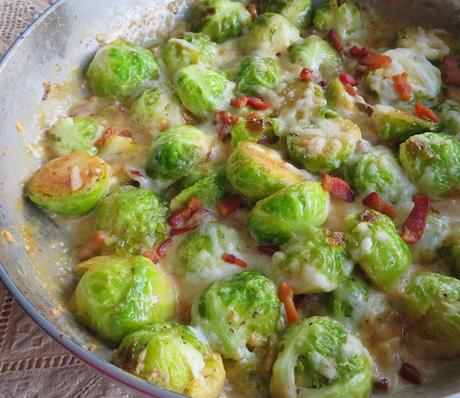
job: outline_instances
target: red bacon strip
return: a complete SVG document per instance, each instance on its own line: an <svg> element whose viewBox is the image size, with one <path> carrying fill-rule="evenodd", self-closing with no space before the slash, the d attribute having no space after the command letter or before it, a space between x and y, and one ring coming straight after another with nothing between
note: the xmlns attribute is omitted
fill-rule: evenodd
<svg viewBox="0 0 460 398"><path fill-rule="evenodd" d="M235 194L233 194L228 196L219 203L218 202L217 208L220 214L224 217L225 217L231 214L240 208L243 204L240 197Z"/></svg>
<svg viewBox="0 0 460 398"><path fill-rule="evenodd" d="M416 195L413 199L414 205L413 209L404 223L403 228L402 237L405 242L409 244L413 244L422 238L425 230L428 215L430 211L430 200L429 196L425 195Z"/></svg>
<svg viewBox="0 0 460 398"><path fill-rule="evenodd" d="M396 217L397 213L395 208L391 205L384 201L375 191L371 193L361 202L366 206L381 213L386 215L392 219Z"/></svg>
<svg viewBox="0 0 460 398"><path fill-rule="evenodd" d="M415 112L417 116L423 119L430 121L437 122L439 121L439 117L429 108L419 102L418 101L415 105Z"/></svg>
<svg viewBox="0 0 460 398"><path fill-rule="evenodd" d="M370 51L370 52L358 62L362 65L363 65L367 66L372 69L379 69L384 68L392 63L392 59L388 56L372 51Z"/></svg>
<svg viewBox="0 0 460 398"><path fill-rule="evenodd" d="M236 265L242 268L247 268L247 263L241 259L240 259L233 255L232 254L224 253L222 256L222 260L226 262L231 264Z"/></svg>
<svg viewBox="0 0 460 398"><path fill-rule="evenodd" d="M407 101L411 100L412 96L412 88L408 80L408 74L404 72L404 73L392 76L393 84L394 82L394 87L400 97L403 101Z"/></svg>
<svg viewBox="0 0 460 398"><path fill-rule="evenodd" d="M354 192L350 186L347 182L339 178L328 175L324 175L322 178L322 186L324 190L330 192L334 196L343 200L349 203L353 202L355 196Z"/></svg>
<svg viewBox="0 0 460 398"><path fill-rule="evenodd" d="M342 54L344 49L343 44L336 30L334 29L333 29L328 32L328 37L329 41L339 54Z"/></svg>
<svg viewBox="0 0 460 398"><path fill-rule="evenodd" d="M266 110L270 108L271 106L272 105L268 102L261 99L261 98L249 96L248 98L247 96L247 105L253 109L260 110Z"/></svg>
<svg viewBox="0 0 460 398"><path fill-rule="evenodd" d="M284 305L287 318L290 323L298 323L300 319L299 314L295 306L294 299L294 292L292 288L285 282L281 282L279 286L278 295L279 299Z"/></svg>

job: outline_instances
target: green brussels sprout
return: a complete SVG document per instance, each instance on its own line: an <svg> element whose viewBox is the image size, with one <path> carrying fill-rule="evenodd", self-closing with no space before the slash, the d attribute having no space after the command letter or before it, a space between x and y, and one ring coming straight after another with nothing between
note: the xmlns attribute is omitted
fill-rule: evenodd
<svg viewBox="0 0 460 398"><path fill-rule="evenodd" d="M416 185L421 192L436 196L444 196L448 194L456 192L460 187L460 144L456 139L444 134L427 133L413 136L403 143L400 147L400 158L402 166L412 182Z"/></svg>
<svg viewBox="0 0 460 398"><path fill-rule="evenodd" d="M238 91L242 94L253 95L259 94L261 88L271 88L279 82L281 75L281 70L276 62L273 58L267 57L266 58L254 56L247 56L241 61L236 83Z"/></svg>
<svg viewBox="0 0 460 398"><path fill-rule="evenodd" d="M121 40L117 40L99 49L91 63L86 73L86 77L94 94L98 96L108 96L113 97L119 100L125 100L131 97L145 85L148 81L156 79L159 74L159 65L154 55L148 50L142 47L127 41Z"/></svg>
<svg viewBox="0 0 460 398"><path fill-rule="evenodd" d="M444 40L449 40L449 34L445 31L441 29L425 29L419 26L409 26L398 33L398 38L397 47L402 48L411 48L416 50L420 54L424 55L430 62L440 62L444 57L450 53L450 49L448 44Z"/></svg>
<svg viewBox="0 0 460 398"><path fill-rule="evenodd" d="M202 33L195 33L185 32L181 38L171 38L165 45L162 52L163 60L168 71L172 76L181 68L194 64L209 64L217 55L217 45L210 40L208 36Z"/></svg>
<svg viewBox="0 0 460 398"><path fill-rule="evenodd" d="M265 12L272 12L280 14L287 18L291 22L299 29L303 28L307 28L310 24L312 19L313 13L313 9L311 0L270 0L266 1L261 1L263 8Z"/></svg>
<svg viewBox="0 0 460 398"><path fill-rule="evenodd" d="M103 232L107 237L105 243L107 251L119 254L141 254L144 250L148 250L163 242L167 236L166 218L169 211L161 198L154 193L145 189L140 189L130 186L124 186L118 188L109 194L97 207L94 223L95 229Z"/></svg>
<svg viewBox="0 0 460 398"><path fill-rule="evenodd" d="M377 105L373 107L372 120L382 138L388 141L395 141L399 143L403 142L413 135L420 134L431 131L436 131L438 128L437 123L420 118L408 112L405 112L387 105Z"/></svg>
<svg viewBox="0 0 460 398"><path fill-rule="evenodd" d="M427 222L424 233L422 238L414 244L410 246L414 261L421 263L432 263L438 258L443 246L444 240L447 236L449 232L449 224L447 220L433 212L430 212L427 218Z"/></svg>
<svg viewBox="0 0 460 398"><path fill-rule="evenodd" d="M460 135L460 105L458 102L451 100L447 100L441 105L438 111L438 115L440 119L440 123L443 131L450 134L455 135Z"/></svg>
<svg viewBox="0 0 460 398"><path fill-rule="evenodd" d="M262 139L267 138L272 142L277 140L280 135L281 123L279 119L273 118L251 119L240 118L236 124L232 127L231 134L231 143L232 149L236 148L240 142L245 140L254 142L258 142Z"/></svg>
<svg viewBox="0 0 460 398"><path fill-rule="evenodd" d="M373 384L373 362L367 350L357 338L347 333L343 325L327 317L316 317L304 318L300 323L290 325L282 337L278 347L279 352L273 368L273 373L270 386L271 397L284 398L311 397L323 398L342 397L365 398L370 396Z"/></svg>
<svg viewBox="0 0 460 398"><path fill-rule="evenodd" d="M146 172L152 179L157 180L160 185L169 186L187 174L193 166L203 162L211 151L212 141L208 136L195 127L188 125L183 125L172 128L162 133L157 139L153 141L149 150L146 166Z"/></svg>
<svg viewBox="0 0 460 398"><path fill-rule="evenodd" d="M270 349L273 336L279 332L284 323L283 306L277 296L277 288L271 280L254 271L249 271L235 275L231 278L218 280L208 287L194 304L192 308L192 325L198 327L208 340L212 349L220 353L225 359L237 361L245 367L249 369L257 368Z"/></svg>
<svg viewBox="0 0 460 398"><path fill-rule="evenodd" d="M107 192L109 184L110 168L102 159L84 152L75 152L69 155L57 158L47 163L34 173L26 186L26 191L30 200L42 208L62 216L78 216L83 215L91 211Z"/></svg>
<svg viewBox="0 0 460 398"><path fill-rule="evenodd" d="M328 192L324 191L320 183L306 181L281 190L266 198L257 202L253 209L250 211L247 222L247 227L252 239L259 243L278 245L285 243L296 233L308 232L311 227L320 226L326 221L329 211L329 196Z"/></svg>
<svg viewBox="0 0 460 398"><path fill-rule="evenodd" d="M227 178L234 188L251 201L256 201L272 194L285 187L301 182L304 178L297 169L282 159L279 153L264 146L246 140L240 142L228 159L227 168Z"/></svg>
<svg viewBox="0 0 460 398"><path fill-rule="evenodd" d="M377 192L385 201L397 204L403 200L410 197L415 193L415 189L404 173L397 159L394 155L388 148L379 146L368 152L360 154L357 156L345 166L345 177L351 184L358 195L366 196L373 192Z"/></svg>
<svg viewBox="0 0 460 398"><path fill-rule="evenodd" d="M114 364L151 383L174 392L194 398L218 398L223 390L225 379L225 371L220 354L212 353L207 345L203 343L192 328L174 323L148 325L141 330L133 332L124 338L114 355Z"/></svg>
<svg viewBox="0 0 460 398"><path fill-rule="evenodd" d="M132 118L145 130L155 136L167 129L185 124L185 111L181 106L179 100L170 86L165 84L158 87L145 90L133 103L131 107Z"/></svg>
<svg viewBox="0 0 460 398"><path fill-rule="evenodd" d="M383 68L371 70L367 76L367 82L370 88L378 94L380 103L389 105L408 106L412 108L414 100L430 100L434 99L439 95L442 86L441 73L439 69L428 61L424 56L413 49L397 48L382 53L392 59L391 64ZM393 76L402 74L407 73L408 77L408 81L412 88L413 94L412 102L402 101L399 94L395 89Z"/></svg>
<svg viewBox="0 0 460 398"><path fill-rule="evenodd" d="M66 117L61 119L47 132L50 148L54 155L59 156L64 156L76 152L86 152L93 155L97 153L97 149L94 145L95 141L101 136L105 126L98 123L94 118L86 116L79 117Z"/></svg>
<svg viewBox="0 0 460 398"><path fill-rule="evenodd" d="M324 77L325 79L329 79L342 69L342 59L335 49L325 40L318 36L313 34L302 41L293 45L289 51L289 58L291 62L310 69Z"/></svg>
<svg viewBox="0 0 460 398"><path fill-rule="evenodd" d="M224 0L204 0L199 4L194 13L192 23L194 30L198 30L207 35L214 41L218 43L241 36L247 27L251 24L252 18L250 14L246 9L244 5L239 2Z"/></svg>
<svg viewBox="0 0 460 398"><path fill-rule="evenodd" d="M445 239L443 243L444 245L442 249L443 258L447 259L447 262L450 267L452 273L456 278L460 277L460 226L457 225L453 230L449 232Z"/></svg>
<svg viewBox="0 0 460 398"><path fill-rule="evenodd" d="M361 139L361 131L359 127L349 120L341 118L337 113L328 109L324 109L316 112L313 116L309 127L304 128L300 127L293 131L289 131L286 138L287 151L289 159L296 165L310 172L323 174L331 172L337 169L352 155L355 150L357 142Z"/></svg>
<svg viewBox="0 0 460 398"><path fill-rule="evenodd" d="M352 121L357 120L357 122L362 121L358 118L363 114L358 105L367 106L367 105L363 98L359 95L350 95L347 91L345 85L341 82L339 78L335 78L330 81L327 87L326 92L327 106L345 118L352 120Z"/></svg>
<svg viewBox="0 0 460 398"><path fill-rule="evenodd" d="M407 245L398 234L392 221L389 217L373 210L366 210L361 213L356 214L352 214L346 218L345 223L347 238L347 245L352 258L358 263L370 279L382 290L388 290L394 288L405 274L409 267L412 261L411 252Z"/></svg>
<svg viewBox="0 0 460 398"><path fill-rule="evenodd" d="M278 281L287 281L293 289L295 294L305 294L329 292L341 285L350 275L353 269L353 263L347 254L343 235L312 228L309 232L295 237L281 247L281 251L276 252L272 258L273 273Z"/></svg>
<svg viewBox="0 0 460 398"><path fill-rule="evenodd" d="M109 256L93 257L93 258L79 265L78 270L84 273L75 290L72 300L72 305L75 315L80 322L111 344L117 344L129 333L141 329L151 323L162 322L175 315L176 298L173 284L170 278L158 267L154 267L149 259L141 256L125 257Z"/></svg>
<svg viewBox="0 0 460 398"><path fill-rule="evenodd" d="M202 65L190 65L179 70L175 75L174 80L177 93L184 107L194 115L200 118L204 118L210 116L211 112L226 105L231 95L232 83L228 81L224 73L213 68Z"/></svg>
<svg viewBox="0 0 460 398"><path fill-rule="evenodd" d="M451 351L458 351L460 347L460 281L455 278L430 272L423 272L416 275L409 284L404 293L404 311L407 321L416 323L418 328L422 334L432 339L449 344Z"/></svg>
<svg viewBox="0 0 460 398"><path fill-rule="evenodd" d="M343 39L348 39L356 33L362 28L362 24L360 10L350 2L347 1L340 5L337 4L337 0L331 0L316 10L316 11L313 21L314 28L320 31L325 32L335 29L340 37Z"/></svg>
<svg viewBox="0 0 460 398"><path fill-rule="evenodd" d="M259 16L252 24L248 33L241 39L241 45L247 53L256 52L262 55L274 55L285 50L294 43L300 40L300 35L298 29L287 19L281 15L273 13L265 13Z"/></svg>

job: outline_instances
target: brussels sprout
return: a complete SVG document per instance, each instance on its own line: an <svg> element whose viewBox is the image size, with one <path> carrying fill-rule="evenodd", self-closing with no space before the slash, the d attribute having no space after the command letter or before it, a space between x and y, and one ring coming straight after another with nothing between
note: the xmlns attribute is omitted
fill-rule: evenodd
<svg viewBox="0 0 460 398"><path fill-rule="evenodd" d="M162 133L152 144L150 148L146 164L146 172L152 179L156 180L163 186L167 186L177 181L188 173L193 166L204 161L210 152L212 145L212 140L202 132L193 126L185 125L172 128Z"/></svg>
<svg viewBox="0 0 460 398"><path fill-rule="evenodd" d="M296 324L290 325L280 340L277 359L273 367L273 373L270 386L271 396L279 398L314 397L321 398L344 397L365 398L370 396L373 384L373 362L367 350L357 338L347 333L343 325L327 317L309 317Z"/></svg>
<svg viewBox="0 0 460 398"><path fill-rule="evenodd" d="M270 0L266 1L261 1L264 11L278 13L284 16L298 28L307 28L310 24L312 19L313 13L313 9L311 0Z"/></svg>
<svg viewBox="0 0 460 398"><path fill-rule="evenodd" d="M410 251L408 247L397 232L393 223L390 218L378 212L371 210L367 210L358 214L352 214L346 218L346 223L347 245L353 259L358 263L370 279L382 290L388 290L395 287L407 271L412 260Z"/></svg>
<svg viewBox="0 0 460 398"><path fill-rule="evenodd" d="M313 21L314 28L320 31L325 32L335 29L341 38L348 39L356 33L362 28L362 24L360 12L358 8L348 1L345 2L339 6L337 0L331 0L317 9Z"/></svg>
<svg viewBox="0 0 460 398"><path fill-rule="evenodd" d="M193 33L187 32L182 34L182 38L171 38L165 45L162 53L164 62L170 75L174 75L181 68L194 64L203 64L208 65L217 55L217 45L210 40L208 36L202 33Z"/></svg>
<svg viewBox="0 0 460 398"><path fill-rule="evenodd" d="M423 55L418 53L413 49L398 48L382 53L392 59L392 63L386 67L370 71L367 77L367 82L371 89L378 94L380 103L389 105L396 104L400 106L407 104L400 99L400 95L395 89L394 82L392 77L403 73L407 73L409 83L412 88L414 100L430 100L436 98L441 90L442 83L440 70L429 62Z"/></svg>
<svg viewBox="0 0 460 398"><path fill-rule="evenodd" d="M277 152L261 145L248 141L241 141L228 159L227 170L227 177L234 188L244 195L248 200L255 201L261 199L278 191L283 188L303 181L304 179L295 167L284 161Z"/></svg>
<svg viewBox="0 0 460 398"><path fill-rule="evenodd" d="M415 189L404 173L398 161L391 151L385 147L377 147L366 153L362 153L345 166L345 172L346 180L350 182L357 194L365 196L373 192L377 192L385 201L395 204L400 203L403 199L411 197L415 193Z"/></svg>
<svg viewBox="0 0 460 398"><path fill-rule="evenodd" d="M454 135L460 135L460 105L458 102L451 100L446 100L440 107L438 111L438 115L440 118L440 123L442 128L444 132Z"/></svg>
<svg viewBox="0 0 460 398"><path fill-rule="evenodd" d="M205 290L192 307L192 325L200 328L208 340L212 349L220 353L226 359L237 361L247 368L256 368L270 350L273 336L280 331L283 324L283 307L277 296L277 288L271 280L254 271L248 271L236 275L228 279L223 279L215 282Z"/></svg>
<svg viewBox="0 0 460 398"><path fill-rule="evenodd" d="M276 141L280 135L281 123L278 119L274 118L254 119L249 119L241 118L233 127L231 131L231 145L234 150L240 142L245 140L249 141L256 142L264 138L268 138L272 141Z"/></svg>
<svg viewBox="0 0 460 398"><path fill-rule="evenodd" d="M351 273L353 268L353 263L350 259L346 251L344 239L340 234L334 234L329 231L325 231L317 229L313 229L305 234L294 238L287 243L272 257L273 271L278 281L288 281L289 285L293 288L295 294L304 294L330 292L335 289L347 279Z"/></svg>
<svg viewBox="0 0 460 398"><path fill-rule="evenodd" d="M460 187L460 143L448 135L432 133L426 133L413 136L403 143L400 147L400 159L403 167L410 179L418 188L421 192L436 196L443 196L457 191Z"/></svg>
<svg viewBox="0 0 460 398"><path fill-rule="evenodd" d="M290 61L303 67L308 68L322 75L325 79L329 79L342 69L342 60L340 56L337 52L327 41L316 35L311 35L302 41L292 46L289 51L289 57Z"/></svg>
<svg viewBox="0 0 460 398"><path fill-rule="evenodd" d="M442 253L448 264L449 265L454 276L460 277L460 226L457 225L448 235L445 239Z"/></svg>
<svg viewBox="0 0 460 398"><path fill-rule="evenodd" d="M26 186L26 191L30 200L42 208L62 216L79 216L87 213L93 209L106 193L109 186L110 168L101 158L82 152L76 152L69 155L57 158L47 163L34 173Z"/></svg>
<svg viewBox="0 0 460 398"><path fill-rule="evenodd" d="M439 256L443 243L449 232L449 224L447 220L431 211L427 218L427 222L423 236L418 242L410 246L414 261L422 263L430 263L435 261Z"/></svg>
<svg viewBox="0 0 460 398"><path fill-rule="evenodd" d="M254 95L259 94L261 88L271 88L279 82L281 75L281 70L274 59L269 57L266 58L253 56L243 58L241 62L236 82L238 91L243 94Z"/></svg>
<svg viewBox="0 0 460 398"><path fill-rule="evenodd" d="M247 227L251 236L256 242L261 243L277 245L287 242L294 234L309 231L311 227L319 226L325 222L328 216L329 208L329 196L328 192L324 191L320 183L306 181L281 190L266 198L257 202L249 214L247 222Z"/></svg>
<svg viewBox="0 0 460 398"><path fill-rule="evenodd" d="M108 256L95 257L77 266L80 270L85 271L75 290L72 300L73 310L78 320L109 343L116 344L120 342L123 337L152 323L165 321L175 315L176 298L172 281L159 267L154 267L149 259L141 256L126 257Z"/></svg>
<svg viewBox="0 0 460 398"><path fill-rule="evenodd" d="M67 117L59 120L48 132L49 146L55 156L64 156L76 152L86 152L93 155L97 153L97 149L94 145L94 143L104 130L104 126L95 121L92 117L83 116L79 117Z"/></svg>
<svg viewBox="0 0 460 398"><path fill-rule="evenodd" d="M415 49L418 53L423 55L430 61L439 62L447 55L450 53L450 49L448 45L443 39L449 39L449 35L446 31L439 29L425 29L419 26L409 26L398 33L398 41L397 46L401 48L410 48Z"/></svg>
<svg viewBox="0 0 460 398"><path fill-rule="evenodd" d="M177 97L169 85L162 85L158 87L145 90L132 104L131 109L133 118L141 127L154 136L167 129L181 125L185 123L185 112L181 106Z"/></svg>
<svg viewBox="0 0 460 398"><path fill-rule="evenodd" d="M113 97L119 100L125 100L131 97L149 81L157 78L159 74L159 65L154 55L148 50L142 47L127 41L121 40L116 40L110 44L101 48L96 54L87 71L86 77L94 94L98 96L108 96Z"/></svg>
<svg viewBox="0 0 460 398"><path fill-rule="evenodd" d="M312 119L312 125L299 131L292 131L288 132L286 139L287 150L289 159L294 162L297 166L313 173L327 173L337 169L354 153L357 142L361 139L361 131L359 127L349 120L341 118L338 114L330 110L326 109L316 112Z"/></svg>
<svg viewBox="0 0 460 398"><path fill-rule="evenodd" d="M281 15L273 13L265 13L257 17L257 18L252 24L248 33L241 39L241 45L246 52L256 52L261 54L274 55L285 50L294 43L300 40L300 35L298 29L287 19Z"/></svg>
<svg viewBox="0 0 460 398"><path fill-rule="evenodd" d="M151 249L166 240L166 218L168 211L163 200L154 193L145 189L140 189L130 186L125 186L118 188L109 194L97 207L94 225L95 229L102 231L107 237L105 242L107 251L119 254L140 254L145 250Z"/></svg>
<svg viewBox="0 0 460 398"><path fill-rule="evenodd" d="M358 117L363 115L357 105L361 104L365 106L367 105L363 98L359 95L350 95L347 91L345 85L341 82L339 78L333 78L328 85L326 91L327 106L343 117L353 121L355 120L360 121L363 119Z"/></svg>
<svg viewBox="0 0 460 398"><path fill-rule="evenodd" d="M214 398L219 397L223 389L225 380L225 371L220 355L211 352L208 346L200 340L196 333L191 327L172 323L150 325L141 330L132 333L124 338L115 353L114 362L117 366L160 387L194 398L201 398L205 397Z"/></svg>
<svg viewBox="0 0 460 398"><path fill-rule="evenodd" d="M202 65L191 65L179 70L175 75L174 80L177 93L184 107L194 115L200 118L204 118L210 116L211 112L226 105L231 95L232 83L227 80L224 73L215 69Z"/></svg>
<svg viewBox="0 0 460 398"><path fill-rule="evenodd" d="M399 110L390 106L382 105L376 105L373 109L372 120L382 138L388 140L399 142L399 143L404 141L413 135L437 130L437 123L420 118L410 113Z"/></svg>

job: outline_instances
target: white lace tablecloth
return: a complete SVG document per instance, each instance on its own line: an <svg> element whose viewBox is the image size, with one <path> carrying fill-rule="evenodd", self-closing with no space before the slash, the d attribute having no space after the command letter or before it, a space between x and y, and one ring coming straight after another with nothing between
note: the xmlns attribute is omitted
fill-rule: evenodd
<svg viewBox="0 0 460 398"><path fill-rule="evenodd" d="M126 388L118 385L80 361L46 334L22 309L0 282L0 398L75 398L92 397L115 398L132 398L138 396ZM51 4L54 0L0 0L0 56L5 52L15 39L30 23L34 18Z"/></svg>

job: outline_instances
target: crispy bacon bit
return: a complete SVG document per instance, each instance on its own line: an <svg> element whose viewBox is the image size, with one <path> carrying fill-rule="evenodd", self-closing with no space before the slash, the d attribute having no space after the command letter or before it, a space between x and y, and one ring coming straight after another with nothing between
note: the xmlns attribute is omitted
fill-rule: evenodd
<svg viewBox="0 0 460 398"><path fill-rule="evenodd" d="M379 69L384 68L391 64L392 63L392 59L388 56L371 51L370 52L358 62L362 65L363 65L367 66L372 69Z"/></svg>
<svg viewBox="0 0 460 398"><path fill-rule="evenodd" d="M390 383L388 379L382 376L380 376L374 380L374 388L381 391L388 391L390 387Z"/></svg>
<svg viewBox="0 0 460 398"><path fill-rule="evenodd" d="M236 265L242 268L247 268L247 263L241 259L240 259L233 255L232 254L224 253L222 256L222 260L226 262L231 264Z"/></svg>
<svg viewBox="0 0 460 398"><path fill-rule="evenodd" d="M367 48L360 48L356 46L354 46L350 48L348 52L351 57L359 60L367 56L372 51Z"/></svg>
<svg viewBox="0 0 460 398"><path fill-rule="evenodd" d="M183 224L187 221L193 216L195 212L202 208L202 204L200 200L194 197L192 197L189 201L186 208L177 211L172 214L167 220L171 226L176 227Z"/></svg>
<svg viewBox="0 0 460 398"><path fill-rule="evenodd" d="M361 112L366 113L369 117L372 116L373 112L373 107L365 103L357 103L356 106Z"/></svg>
<svg viewBox="0 0 460 398"><path fill-rule="evenodd" d="M105 238L105 234L101 231L97 231L94 236L84 243L76 247L76 251L78 254L78 259L81 261L85 261L99 254L104 244Z"/></svg>
<svg viewBox="0 0 460 398"><path fill-rule="evenodd" d="M299 75L300 79L304 80L305 81L312 81L314 78L314 71L308 68L304 68L300 71Z"/></svg>
<svg viewBox="0 0 460 398"><path fill-rule="evenodd" d="M229 215L237 210L242 206L242 202L240 196L236 195L237 194L234 194L230 195L224 199L219 203L218 202L217 208L220 214L224 217L228 216Z"/></svg>
<svg viewBox="0 0 460 398"><path fill-rule="evenodd" d="M397 213L395 208L391 205L386 202L379 196L377 192L373 192L367 196L362 202L366 206L381 213L386 215L392 219L396 217Z"/></svg>
<svg viewBox="0 0 460 398"><path fill-rule="evenodd" d="M261 132L264 128L268 127L268 123L266 122L270 122L266 119L253 119L251 118L247 120L246 125L247 128L254 132Z"/></svg>
<svg viewBox="0 0 460 398"><path fill-rule="evenodd" d="M251 3L246 7L247 11L251 14L252 19L254 20L256 19L258 15L257 10L255 4Z"/></svg>
<svg viewBox="0 0 460 398"><path fill-rule="evenodd" d="M408 74L404 72L400 74L392 76L393 84L394 82L394 87L397 92L402 100L405 101L409 101L412 97L412 88L408 80Z"/></svg>
<svg viewBox="0 0 460 398"><path fill-rule="evenodd" d="M357 95L357 91L356 91L355 87L354 87L349 84L344 84L344 86L348 94L352 96L356 96Z"/></svg>
<svg viewBox="0 0 460 398"><path fill-rule="evenodd" d="M260 253L264 255L271 256L272 256L281 249L278 248L280 247L269 245L258 245L257 248L259 252Z"/></svg>
<svg viewBox="0 0 460 398"><path fill-rule="evenodd" d="M244 96L239 96L241 97L234 98L230 101L230 105L233 107L238 108L242 108L246 106L248 102L248 97Z"/></svg>
<svg viewBox="0 0 460 398"><path fill-rule="evenodd" d="M341 40L336 30L335 29L331 29L328 33L328 37L329 41L337 51L340 55L343 51L343 45Z"/></svg>
<svg viewBox="0 0 460 398"><path fill-rule="evenodd" d="M413 199L414 205L413 209L404 223L403 228L402 237L405 242L409 244L413 244L422 238L425 230L428 215L430 211L430 200L429 196L425 195L416 195Z"/></svg>
<svg viewBox="0 0 460 398"><path fill-rule="evenodd" d="M435 122L439 122L439 117L429 108L419 102L418 101L415 105L415 112L417 116L423 119Z"/></svg>
<svg viewBox="0 0 460 398"><path fill-rule="evenodd" d="M353 202L355 195L352 189L349 184L345 181L339 178L328 175L324 175L322 178L322 186L324 190L330 192L334 196L343 200L349 203Z"/></svg>
<svg viewBox="0 0 460 398"><path fill-rule="evenodd" d="M110 127L111 128L106 129L100 138L95 142L95 146L101 147L102 146L106 143L109 137L116 134L116 130L114 128Z"/></svg>
<svg viewBox="0 0 460 398"><path fill-rule="evenodd" d="M271 106L272 105L268 102L261 99L261 98L249 96L248 98L247 96L247 105L252 108L258 110L265 110L270 108Z"/></svg>
<svg viewBox="0 0 460 398"><path fill-rule="evenodd" d="M228 112L223 110L216 112L216 115L215 120L218 126L218 133L219 137L223 140L229 138L232 125L237 121L233 121L233 116Z"/></svg>
<svg viewBox="0 0 460 398"><path fill-rule="evenodd" d="M131 131L129 130L122 130L121 132L116 135L118 135L124 137L132 138L132 134L133 135Z"/></svg>
<svg viewBox="0 0 460 398"><path fill-rule="evenodd" d="M279 286L278 295L279 299L284 305L285 310L287 318L290 323L299 323L300 318L294 303L294 292L292 288L285 282L281 282Z"/></svg>
<svg viewBox="0 0 460 398"><path fill-rule="evenodd" d="M442 73L445 83L456 86L460 86L460 53L455 55L448 55L444 57L442 68Z"/></svg>
<svg viewBox="0 0 460 398"><path fill-rule="evenodd" d="M357 81L354 77L350 75L343 72L342 72L340 73L339 74L339 78L342 83L346 85L347 84L352 86L356 86L358 82Z"/></svg>
<svg viewBox="0 0 460 398"><path fill-rule="evenodd" d="M160 258L164 258L166 254L167 248L172 244L173 240L170 238L165 241L160 245L158 246L157 250L157 254L158 254Z"/></svg>
<svg viewBox="0 0 460 398"><path fill-rule="evenodd" d="M424 381L424 377L422 373L416 368L412 365L408 363L403 363L399 372L400 376L406 380L414 384L421 385Z"/></svg>

